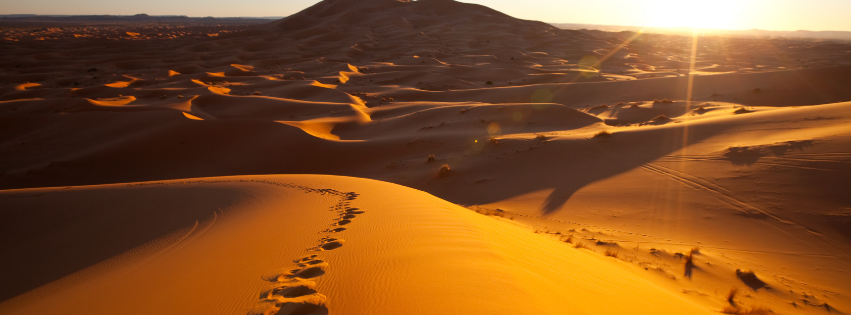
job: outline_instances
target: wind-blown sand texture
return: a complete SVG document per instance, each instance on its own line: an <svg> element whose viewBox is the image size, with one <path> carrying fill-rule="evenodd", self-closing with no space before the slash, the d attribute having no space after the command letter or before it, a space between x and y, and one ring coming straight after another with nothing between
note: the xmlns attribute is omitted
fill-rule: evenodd
<svg viewBox="0 0 851 315"><path fill-rule="evenodd" d="M485 7L446 0L326 0L283 20L217 36L145 37L134 36L4 40L0 72L0 188L0 251L5 259L0 262L1 314L77 313L318 314L679 314L771 312L785 314L850 313L851 178L851 46L842 43L670 36L561 30L540 22L519 20Z"/></svg>

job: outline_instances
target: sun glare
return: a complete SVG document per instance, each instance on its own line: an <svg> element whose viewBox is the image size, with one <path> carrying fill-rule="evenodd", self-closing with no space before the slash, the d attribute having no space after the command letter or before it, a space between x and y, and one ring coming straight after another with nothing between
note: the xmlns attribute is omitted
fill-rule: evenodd
<svg viewBox="0 0 851 315"><path fill-rule="evenodd" d="M647 0L640 2L644 10L645 25L656 27L688 27L718 29L735 29L740 23L740 14L744 5L744 1L730 0L696 1L662 0Z"/></svg>

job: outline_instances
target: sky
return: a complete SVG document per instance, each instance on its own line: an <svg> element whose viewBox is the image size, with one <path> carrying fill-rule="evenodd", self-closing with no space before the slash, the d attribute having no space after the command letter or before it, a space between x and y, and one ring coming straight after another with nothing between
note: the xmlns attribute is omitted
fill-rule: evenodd
<svg viewBox="0 0 851 315"><path fill-rule="evenodd" d="M732 29L756 29L790 31L796 30L835 31L851 31L851 5L851 0L714 0L708 1L686 0L460 0L464 2L482 4L519 18L555 23L569 23L659 27L690 27ZM287 16L315 4L317 0L62 0L0 0L0 14L42 14L89 15L93 14L130 15L141 13L152 15L174 15L227 17L242 16Z"/></svg>

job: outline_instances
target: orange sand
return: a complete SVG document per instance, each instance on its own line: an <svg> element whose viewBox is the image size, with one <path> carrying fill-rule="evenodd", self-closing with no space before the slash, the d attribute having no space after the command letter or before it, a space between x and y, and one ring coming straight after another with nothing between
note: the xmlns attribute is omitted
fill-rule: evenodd
<svg viewBox="0 0 851 315"><path fill-rule="evenodd" d="M235 34L163 37L123 28L111 35L44 38L14 37L0 66L0 253L2 287L1 314L81 313L400 314L697 314L768 309L777 314L851 313L851 196L846 192L851 182L851 44L783 39L751 40L716 37L693 37L561 30L540 22L519 20L484 7L447 0L326 0L285 19Z"/></svg>

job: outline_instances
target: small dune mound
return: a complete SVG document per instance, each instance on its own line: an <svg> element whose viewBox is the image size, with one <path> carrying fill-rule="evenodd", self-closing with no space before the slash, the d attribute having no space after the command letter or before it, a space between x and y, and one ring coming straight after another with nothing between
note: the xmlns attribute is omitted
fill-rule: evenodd
<svg viewBox="0 0 851 315"><path fill-rule="evenodd" d="M634 124L649 125L659 125L669 123L675 118L688 114L693 111L689 104L685 102L676 102L665 100L659 100L654 102L651 106L645 107L635 104L628 106L615 107L600 117L605 119L607 125L617 126Z"/></svg>
<svg viewBox="0 0 851 315"><path fill-rule="evenodd" d="M609 106L605 104L600 104L602 105L595 106L588 109L587 112L593 114L598 115L609 110Z"/></svg>
<svg viewBox="0 0 851 315"><path fill-rule="evenodd" d="M664 123L670 121L671 119L664 115L660 115L650 120L653 122L660 123Z"/></svg>
<svg viewBox="0 0 851 315"><path fill-rule="evenodd" d="M593 138L607 138L613 135L608 131L604 130L605 131L600 131L594 134Z"/></svg>
<svg viewBox="0 0 851 315"><path fill-rule="evenodd" d="M657 116L650 120L640 124L643 125L661 125L666 124L672 121L672 119L667 116L663 114L658 116Z"/></svg>
<svg viewBox="0 0 851 315"><path fill-rule="evenodd" d="M737 115L741 114L752 113L753 111L748 109L745 107L741 107L737 109L736 109L733 113Z"/></svg>

